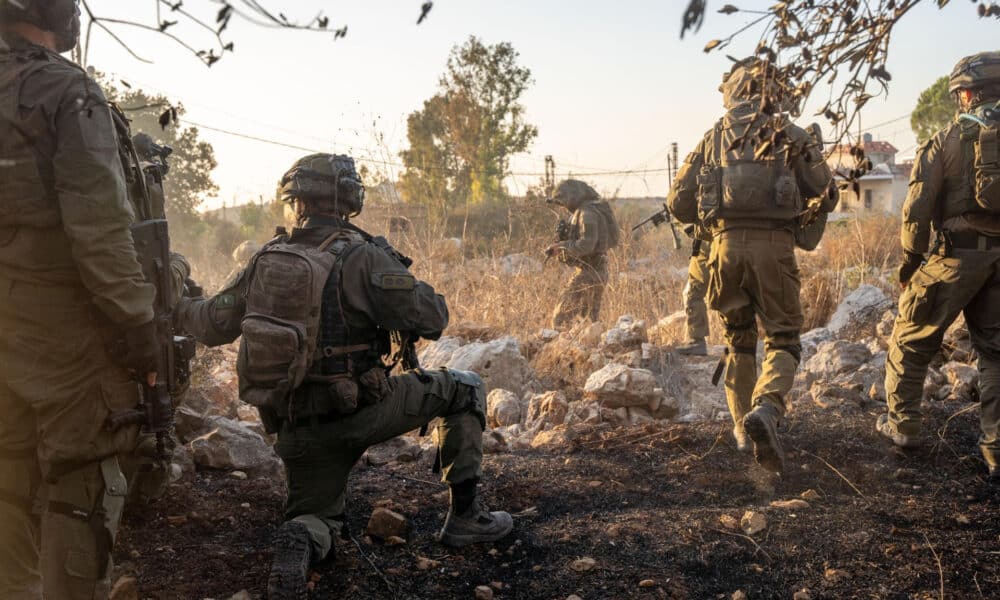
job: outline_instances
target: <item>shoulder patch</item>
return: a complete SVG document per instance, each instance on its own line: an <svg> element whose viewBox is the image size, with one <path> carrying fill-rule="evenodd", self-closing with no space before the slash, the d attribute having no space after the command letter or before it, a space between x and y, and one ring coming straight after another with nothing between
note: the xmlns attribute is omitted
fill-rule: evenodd
<svg viewBox="0 0 1000 600"><path fill-rule="evenodd" d="M373 285L380 289L388 291L409 291L415 289L416 281L415 276L408 274L386 273L373 273L371 277Z"/></svg>
<svg viewBox="0 0 1000 600"><path fill-rule="evenodd" d="M230 308L234 306L236 300L235 295L227 293L218 296L217 301L217 307L222 308Z"/></svg>

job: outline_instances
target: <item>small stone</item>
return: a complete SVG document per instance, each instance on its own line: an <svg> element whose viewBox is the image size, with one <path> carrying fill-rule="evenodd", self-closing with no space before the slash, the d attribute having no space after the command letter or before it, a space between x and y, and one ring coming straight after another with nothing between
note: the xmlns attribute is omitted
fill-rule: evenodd
<svg viewBox="0 0 1000 600"><path fill-rule="evenodd" d="M494 595L493 591L490 587L486 586L477 586L474 592L475 596L475 600L493 600Z"/></svg>
<svg viewBox="0 0 1000 600"><path fill-rule="evenodd" d="M793 600L813 600L810 591L805 588L798 591L793 594Z"/></svg>
<svg viewBox="0 0 1000 600"><path fill-rule="evenodd" d="M588 486L591 488L598 488L602 487L603 483L603 482L595 480L588 482Z"/></svg>
<svg viewBox="0 0 1000 600"><path fill-rule="evenodd" d="M185 515L179 515L177 516L167 516L167 522L172 526L178 526L186 524L188 521L188 517Z"/></svg>
<svg viewBox="0 0 1000 600"><path fill-rule="evenodd" d="M741 590L737 590L731 595L731 600L748 600L748 596L745 592Z"/></svg>
<svg viewBox="0 0 1000 600"><path fill-rule="evenodd" d="M499 550L495 548L491 548L488 553L491 556L495 557L499 555Z"/></svg>
<svg viewBox="0 0 1000 600"><path fill-rule="evenodd" d="M819 501L821 498L818 492L812 489L808 489L799 496L804 500L814 502Z"/></svg>
<svg viewBox="0 0 1000 600"><path fill-rule="evenodd" d="M130 576L122 576L114 584L109 596L109 600L138 600L138 591L137 578Z"/></svg>
<svg viewBox="0 0 1000 600"><path fill-rule="evenodd" d="M740 522L740 526L746 535L753 535L766 529L768 524L766 518L762 513L754 511L747 511L743 516Z"/></svg>
<svg viewBox="0 0 1000 600"><path fill-rule="evenodd" d="M406 543L405 539L399 536L391 536L385 540L385 546L396 546L403 545Z"/></svg>
<svg viewBox="0 0 1000 600"><path fill-rule="evenodd" d="M783 510L805 510L810 507L809 503L801 499L789 499L787 500L777 500L770 503L771 507Z"/></svg>
<svg viewBox="0 0 1000 600"><path fill-rule="evenodd" d="M233 595L227 600L252 600L252 596L250 594L247 590L242 590Z"/></svg>
<svg viewBox="0 0 1000 600"><path fill-rule="evenodd" d="M503 582L497 581L491 581L490 583L490 587L496 590L502 590L504 586Z"/></svg>
<svg viewBox="0 0 1000 600"><path fill-rule="evenodd" d="M736 518L728 514L724 514L719 517L720 524L725 528L731 530L736 530L740 528L739 522Z"/></svg>
<svg viewBox="0 0 1000 600"><path fill-rule="evenodd" d="M567 596L566 600L583 600L582 598L577 595L573 594L569 596Z"/></svg>
<svg viewBox="0 0 1000 600"><path fill-rule="evenodd" d="M250 503L246 502L240 504L240 508L245 509L250 509L251 507Z"/></svg>
<svg viewBox="0 0 1000 600"><path fill-rule="evenodd" d="M395 536L398 537L405 537L409 524L406 518L402 515L386 508L378 508L373 511L366 529L367 533L385 540Z"/></svg>
<svg viewBox="0 0 1000 600"><path fill-rule="evenodd" d="M639 587L642 588L647 588L654 587L655 585L655 581L651 579L645 579L639 582Z"/></svg>
<svg viewBox="0 0 1000 600"><path fill-rule="evenodd" d="M433 569L439 567L441 563L438 561L424 557L418 556L417 559L416 566L418 570L425 571Z"/></svg>
<svg viewBox="0 0 1000 600"><path fill-rule="evenodd" d="M593 558L587 557L583 557L573 561L570 565L571 569L578 572L586 572L596 568L596 562Z"/></svg>
<svg viewBox="0 0 1000 600"><path fill-rule="evenodd" d="M134 559L138 559L141 557L141 553L137 550L133 549L129 553L130 558Z"/></svg>
<svg viewBox="0 0 1000 600"><path fill-rule="evenodd" d="M535 573L542 571L543 567L540 565L533 565L532 568L532 572L537 572Z"/></svg>
<svg viewBox="0 0 1000 600"><path fill-rule="evenodd" d="M959 514L955 518L956 522L961 525L967 525L971 524L971 520L968 516Z"/></svg>
<svg viewBox="0 0 1000 600"><path fill-rule="evenodd" d="M248 476L246 472L238 470L232 471L229 475L233 478L239 480L247 480Z"/></svg>
<svg viewBox="0 0 1000 600"><path fill-rule="evenodd" d="M849 574L843 570L831 568L827 568L824 573L824 577L827 581L832 583L836 583L840 582L849 578Z"/></svg>

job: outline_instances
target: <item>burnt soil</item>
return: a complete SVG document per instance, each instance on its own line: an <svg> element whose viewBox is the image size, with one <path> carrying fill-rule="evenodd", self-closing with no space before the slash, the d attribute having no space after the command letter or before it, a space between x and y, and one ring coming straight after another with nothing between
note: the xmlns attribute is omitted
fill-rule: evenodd
<svg viewBox="0 0 1000 600"><path fill-rule="evenodd" d="M782 431L789 462L780 481L751 466L752 458L736 452L724 423L676 424L628 429L592 428L580 431L566 448L487 455L483 491L489 505L516 513L514 533L497 544L452 550L434 541L447 505L446 490L423 463L395 464L355 471L350 492L350 524L354 538L338 542L337 558L317 567L312 598L473 598L475 586L492 584L499 599L632 598L729 598L740 589L750 598L788 598L806 588L812 598L1000 598L1000 486L989 485L977 450L978 411L952 402L925 406L928 445L903 454L879 439L873 427L877 409L832 413L810 405L797 408ZM121 572L137 575L142 598L225 598L245 588L254 597L263 597L270 555L269 540L280 520L282 484L264 479L238 480L223 472L201 472L171 486L167 496L144 512L127 515L115 556ZM406 515L413 525L406 545L390 547L364 536L366 521L375 506L387 506ZM751 538L725 526L723 516L739 519L747 509L762 511L769 527ZM809 489L820 495L809 507L791 510L769 507L770 501L795 498ZM580 573L569 566L583 556L596 560L594 569ZM439 562L421 571L420 557Z"/></svg>

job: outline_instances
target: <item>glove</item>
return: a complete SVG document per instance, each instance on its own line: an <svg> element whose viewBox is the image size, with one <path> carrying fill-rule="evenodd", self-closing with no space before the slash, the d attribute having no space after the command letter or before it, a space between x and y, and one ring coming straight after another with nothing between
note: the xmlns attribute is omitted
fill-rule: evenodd
<svg viewBox="0 0 1000 600"><path fill-rule="evenodd" d="M906 251L903 263L899 266L898 278L901 285L905 287L921 265L924 259L922 254L913 253Z"/></svg>
<svg viewBox="0 0 1000 600"><path fill-rule="evenodd" d="M115 362L125 368L132 370L139 375L144 376L157 370L158 347L156 326L152 320L142 325L126 330L119 343L113 344L112 357Z"/></svg>

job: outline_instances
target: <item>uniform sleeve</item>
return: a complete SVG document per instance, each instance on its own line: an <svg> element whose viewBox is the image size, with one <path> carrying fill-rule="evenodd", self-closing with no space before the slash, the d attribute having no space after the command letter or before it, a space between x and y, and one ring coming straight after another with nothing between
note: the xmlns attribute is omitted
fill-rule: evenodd
<svg viewBox="0 0 1000 600"><path fill-rule="evenodd" d="M240 336L242 319L246 311L245 297L249 278L249 269L244 269L221 291L210 298L181 298L177 306L175 317L175 326L181 331L193 336L200 342L209 346L216 346L230 343Z"/></svg>
<svg viewBox="0 0 1000 600"><path fill-rule="evenodd" d="M381 249L371 244L365 244L350 252L344 259L342 291L349 324L359 326L374 324L386 330L412 333L427 339L437 339L448 325L449 313L444 297L436 293L432 286L417 279L401 264Z"/></svg>
<svg viewBox="0 0 1000 600"><path fill-rule="evenodd" d="M579 239L562 242L561 246L567 256L577 258L589 256L594 254L601 237L601 228L604 224L604 218L592 207L584 207L579 217Z"/></svg>
<svg viewBox="0 0 1000 600"><path fill-rule="evenodd" d="M706 148L711 131L699 142L694 151L687 156L683 164L678 171L674 184L668 194L667 203L671 214L679 221L683 223L698 223L698 185L697 178L706 162Z"/></svg>
<svg viewBox="0 0 1000 600"><path fill-rule="evenodd" d="M820 197L827 197L832 177L832 173L824 158L823 152L811 135L806 130L792 124L791 129L794 156L792 164L799 190L805 200Z"/></svg>
<svg viewBox="0 0 1000 600"><path fill-rule="evenodd" d="M153 320L154 287L145 281L136 255L130 229L134 214L128 202L124 176L118 152L115 130L105 97L96 84L81 74L65 91L55 117L57 141L53 162L56 192L63 226L83 283L93 295L95 304L113 322L123 327L137 326Z"/></svg>
<svg viewBox="0 0 1000 600"><path fill-rule="evenodd" d="M171 306L175 307L179 301L183 294L187 278L190 276L191 269L189 264L185 257L179 253L171 252L170 261L170 271L173 296L171 299Z"/></svg>
<svg viewBox="0 0 1000 600"><path fill-rule="evenodd" d="M931 227L939 197L943 187L944 171L941 155L945 133L943 131L924 144L918 151L908 188L908 193L903 205L902 217L901 242L904 251L916 254L923 254L927 252L930 241Z"/></svg>

